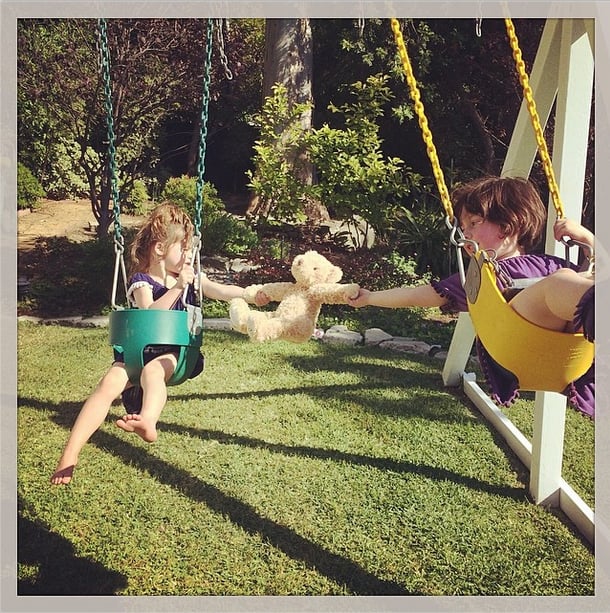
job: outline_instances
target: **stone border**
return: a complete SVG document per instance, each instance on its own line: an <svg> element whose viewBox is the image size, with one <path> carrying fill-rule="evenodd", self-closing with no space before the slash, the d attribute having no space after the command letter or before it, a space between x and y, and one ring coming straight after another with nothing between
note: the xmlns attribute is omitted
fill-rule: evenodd
<svg viewBox="0 0 610 613"><path fill-rule="evenodd" d="M448 352L442 350L440 345L433 345L408 337L395 337L378 328L372 328L365 330L364 335L350 330L344 325L334 325L326 331L317 328L312 338L323 342L333 344L375 346L398 352L424 355L445 361ZM29 322L44 325L59 325L90 328L103 328L108 326L110 317L102 315L89 317L78 316L51 318L42 318L31 316L23 315L18 317L18 321ZM229 318L204 318L204 329L229 331L233 329Z"/></svg>

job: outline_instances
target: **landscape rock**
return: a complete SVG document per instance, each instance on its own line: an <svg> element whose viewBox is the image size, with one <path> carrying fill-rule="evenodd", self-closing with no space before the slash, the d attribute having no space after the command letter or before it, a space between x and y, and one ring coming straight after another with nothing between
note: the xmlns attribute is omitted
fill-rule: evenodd
<svg viewBox="0 0 610 613"><path fill-rule="evenodd" d="M364 331L364 345L378 345L383 342L393 339L393 336L387 333L379 328L371 328Z"/></svg>
<svg viewBox="0 0 610 613"><path fill-rule="evenodd" d="M335 325L327 330L322 338L323 342L352 345L356 345L362 343L363 338L361 334L357 332L351 331L344 325Z"/></svg>
<svg viewBox="0 0 610 613"><path fill-rule="evenodd" d="M432 346L422 341L417 341L409 338L401 337L395 337L390 340L382 342L379 346L397 351L429 355Z"/></svg>

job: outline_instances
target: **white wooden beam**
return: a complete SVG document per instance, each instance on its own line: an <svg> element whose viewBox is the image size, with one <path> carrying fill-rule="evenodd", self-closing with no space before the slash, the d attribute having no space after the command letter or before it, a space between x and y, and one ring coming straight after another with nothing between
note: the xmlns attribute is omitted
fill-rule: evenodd
<svg viewBox="0 0 610 613"><path fill-rule="evenodd" d="M531 89L535 92L534 97L536 108L542 127L546 126L549 117L555 100L558 84L561 20L555 19L548 19L545 24L535 59L532 65L531 73L528 78ZM528 177L537 154L537 145L526 101L523 99L515 124L502 170L502 176Z"/></svg>

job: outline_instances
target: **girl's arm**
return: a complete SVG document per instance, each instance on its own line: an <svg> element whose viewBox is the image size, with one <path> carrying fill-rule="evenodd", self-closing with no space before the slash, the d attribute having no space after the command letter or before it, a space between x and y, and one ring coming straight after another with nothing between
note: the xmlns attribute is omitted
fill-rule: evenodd
<svg viewBox="0 0 610 613"><path fill-rule="evenodd" d="M375 291L371 291L361 288L357 297L348 300L348 304L354 307L375 306L386 308L429 307L439 307L445 304L447 300L438 294L434 288L430 285L421 285L412 287L398 287L385 290Z"/></svg>
<svg viewBox="0 0 610 613"><path fill-rule="evenodd" d="M211 280L205 274L201 274L200 278L201 288L204 296L210 299L229 301L235 298L244 298L244 288L236 285L219 283ZM255 297L254 301L257 306L263 306L269 303L269 298L259 292Z"/></svg>
<svg viewBox="0 0 610 613"><path fill-rule="evenodd" d="M229 301L234 298L243 297L244 288L231 284L225 284L210 280L204 273L200 277L201 288L204 296L210 299L217 300Z"/></svg>

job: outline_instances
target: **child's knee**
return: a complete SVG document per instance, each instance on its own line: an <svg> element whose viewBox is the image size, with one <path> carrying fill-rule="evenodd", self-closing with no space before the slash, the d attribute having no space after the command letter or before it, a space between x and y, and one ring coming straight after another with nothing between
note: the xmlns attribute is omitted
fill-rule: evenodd
<svg viewBox="0 0 610 613"><path fill-rule="evenodd" d="M577 282L579 278L578 272L570 268L561 268L551 274L548 278L558 281L562 283L568 283Z"/></svg>
<svg viewBox="0 0 610 613"><path fill-rule="evenodd" d="M164 354L148 362L143 366L140 378L141 382L149 379L166 379L172 375L177 365L177 357L173 354Z"/></svg>

